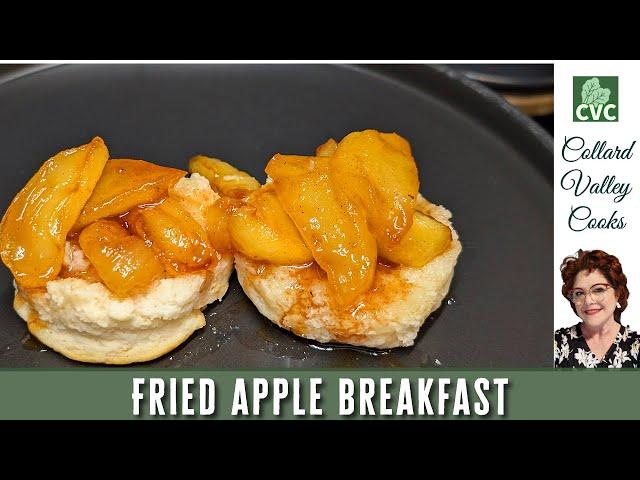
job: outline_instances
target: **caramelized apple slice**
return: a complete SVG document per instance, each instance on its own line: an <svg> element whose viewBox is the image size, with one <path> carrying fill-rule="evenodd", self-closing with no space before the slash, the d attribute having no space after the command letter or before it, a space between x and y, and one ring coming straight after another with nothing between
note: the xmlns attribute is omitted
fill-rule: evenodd
<svg viewBox="0 0 640 480"><path fill-rule="evenodd" d="M378 245L378 252L381 257L402 265L413 267L422 267L438 256L445 252L450 246L452 239L451 231L449 227L439 222L430 216L417 211L414 213L414 220L410 229L397 245L390 249L385 248L384 246Z"/></svg>
<svg viewBox="0 0 640 480"><path fill-rule="evenodd" d="M96 137L88 144L60 152L46 161L20 192L16 195L4 216L0 228L0 253L2 260L11 271L19 285L25 287L40 287L45 285L47 281L55 279L62 266L66 237L99 179L108 157L108 150L101 138Z"/></svg>
<svg viewBox="0 0 640 480"><path fill-rule="evenodd" d="M278 178L282 181L289 178L294 179L299 179L298 176L302 176L311 173L315 167L316 163L316 157L293 155L285 155L277 154L270 160L265 169L265 171L273 181Z"/></svg>
<svg viewBox="0 0 640 480"><path fill-rule="evenodd" d="M132 213L130 223L132 229L150 243L159 255L171 269L170 273L180 273L205 268L214 260L214 251L209 243L206 232L177 201L171 198L166 198L159 204L148 208L144 208Z"/></svg>
<svg viewBox="0 0 640 480"><path fill-rule="evenodd" d="M329 157L333 155L337 148L337 143L332 137L323 144L317 147L315 152L316 156L321 157Z"/></svg>
<svg viewBox="0 0 640 480"><path fill-rule="evenodd" d="M103 283L115 294L122 297L142 290L148 286L163 273L164 269L151 248L147 246L141 238L129 234L127 230L117 222L109 220L100 220L86 227L79 236L79 243L84 253L94 267Z"/></svg>
<svg viewBox="0 0 640 480"><path fill-rule="evenodd" d="M229 231L234 245L237 250L253 259L280 265L299 265L311 262L314 258L305 244L296 227L281 205L272 186L268 185L251 195L247 204L237 210L231 217L229 221Z"/></svg>
<svg viewBox="0 0 640 480"><path fill-rule="evenodd" d="M395 133L384 133L380 132L380 137L385 141L404 154L408 156L412 156L412 151L409 142L405 139L399 135Z"/></svg>
<svg viewBox="0 0 640 480"><path fill-rule="evenodd" d="M275 155L266 167L266 172L273 180L278 197L284 209L293 221L318 264L327 274L333 300L341 308L353 303L359 295L370 288L374 278L377 256L376 241L367 228L365 213L359 205L353 203L339 191L335 191L329 179L329 164L330 158Z"/></svg>
<svg viewBox="0 0 640 480"><path fill-rule="evenodd" d="M254 178L248 174L219 159L199 155L190 159L189 164L189 171L193 173L196 172L206 177L214 189L222 195L234 198L243 198L249 195L252 191L257 190L260 186L259 182Z"/></svg>
<svg viewBox="0 0 640 480"><path fill-rule="evenodd" d="M139 205L154 203L165 196L169 187L187 173L182 170L160 166L142 160L120 159L112 159L107 162L102 175L76 223L73 230L80 230L89 224L99 219L115 216L126 212Z"/></svg>
<svg viewBox="0 0 640 480"><path fill-rule="evenodd" d="M395 134L381 134L373 129L349 134L340 143L330 162L331 181L335 188L344 192L354 201L360 201L366 211L369 226L378 243L387 249L393 248L411 227L415 203L419 187L417 168L407 141Z"/></svg>
<svg viewBox="0 0 640 480"><path fill-rule="evenodd" d="M208 237L213 247L219 252L228 252L232 251L233 247L230 231L229 224L231 218L236 211L244 205L240 200L235 199L228 197L220 197L212 206L208 208L206 213L207 231Z"/></svg>

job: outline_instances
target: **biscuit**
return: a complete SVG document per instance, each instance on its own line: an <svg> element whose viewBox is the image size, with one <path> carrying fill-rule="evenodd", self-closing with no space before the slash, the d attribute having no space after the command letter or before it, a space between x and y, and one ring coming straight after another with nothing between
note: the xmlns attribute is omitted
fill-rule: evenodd
<svg viewBox="0 0 640 480"><path fill-rule="evenodd" d="M346 311L334 307L329 297L329 288L326 275L315 263L301 267L279 266L257 262L240 253L235 253L235 265L239 281L244 291L260 312L275 324L305 338L324 343L333 342L376 348L390 348L413 345L418 332L427 317L440 306L449 289L461 247L458 237L450 222L451 213L443 207L431 204L420 195L415 209L429 215L449 227L452 233L452 241L448 249L423 267L391 266L378 265L373 287L358 300L353 308Z"/></svg>

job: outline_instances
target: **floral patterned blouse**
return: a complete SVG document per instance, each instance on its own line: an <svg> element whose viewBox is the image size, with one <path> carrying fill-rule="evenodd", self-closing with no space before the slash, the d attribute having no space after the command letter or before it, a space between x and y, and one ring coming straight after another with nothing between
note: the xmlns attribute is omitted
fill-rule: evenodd
<svg viewBox="0 0 640 480"><path fill-rule="evenodd" d="M561 328L555 332L554 347L554 364L556 368L638 368L640 364L640 335L624 326L620 325L620 329L615 340L601 361L590 350L582 334L580 323L568 328Z"/></svg>

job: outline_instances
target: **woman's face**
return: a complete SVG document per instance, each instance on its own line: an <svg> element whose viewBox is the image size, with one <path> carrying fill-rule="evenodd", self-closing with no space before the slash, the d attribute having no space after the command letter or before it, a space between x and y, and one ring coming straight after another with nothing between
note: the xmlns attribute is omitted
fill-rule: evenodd
<svg viewBox="0 0 640 480"><path fill-rule="evenodd" d="M584 270L578 273L575 279L572 292L574 303L578 316L590 327L596 329L614 319L614 313L618 298L614 289L606 278L600 271L596 270L590 272Z"/></svg>

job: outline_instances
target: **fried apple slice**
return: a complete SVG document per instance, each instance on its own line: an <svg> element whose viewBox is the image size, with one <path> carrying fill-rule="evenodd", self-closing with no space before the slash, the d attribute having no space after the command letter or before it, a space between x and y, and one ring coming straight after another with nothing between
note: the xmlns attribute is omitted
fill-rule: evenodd
<svg viewBox="0 0 640 480"><path fill-rule="evenodd" d="M404 154L408 156L412 156L412 151L409 142L405 139L399 135L395 133L387 133L379 132L381 138L385 141Z"/></svg>
<svg viewBox="0 0 640 480"><path fill-rule="evenodd" d="M279 265L300 265L313 261L313 256L305 244L296 227L283 208L274 190L272 185L266 185L249 197L248 203L235 211L229 220L229 230L233 244L238 251L253 259Z"/></svg>
<svg viewBox="0 0 640 480"><path fill-rule="evenodd" d="M407 233L400 241L397 245L392 248L386 248L382 245L378 244L378 252L379 256L398 264L413 267L422 267L438 256L445 252L449 247L452 240L452 236L450 228L431 217L420 212L416 211L414 214L414 219L411 227Z"/></svg>
<svg viewBox="0 0 640 480"><path fill-rule="evenodd" d="M168 188L188 173L182 170L160 166L142 160L122 159L111 159L106 164L103 172L91 196L86 203L73 229L77 231L97 220L122 214L140 205L154 203L167 195Z"/></svg>
<svg viewBox="0 0 640 480"><path fill-rule="evenodd" d="M329 162L334 157L304 157L277 154L272 158L266 168L266 172L273 180L277 195L285 211L293 221L317 263L327 274L333 300L340 307L345 307L353 303L359 295L370 288L374 278L377 256L376 241L367 228L366 215L362 208L333 187L329 177Z"/></svg>
<svg viewBox="0 0 640 480"><path fill-rule="evenodd" d="M11 271L19 285L23 287L42 287L49 281L55 279L62 266L66 236L77 219L100 177L108 157L108 150L101 137L95 137L89 144L63 151L48 159L20 192L16 195L4 216L0 228L0 253L2 260Z"/></svg>
<svg viewBox="0 0 640 480"><path fill-rule="evenodd" d="M117 296L123 297L142 290L147 287L164 272L164 267L156 257L154 251L140 238L130 234L120 223L110 220L99 220L83 229L79 236L79 243L84 253L94 267L103 283Z"/></svg>
<svg viewBox="0 0 640 480"><path fill-rule="evenodd" d="M235 199L228 197L220 197L206 212L207 231L208 237L213 247L219 252L232 252L233 246L229 223L234 213L244 205L240 200Z"/></svg>
<svg viewBox="0 0 640 480"><path fill-rule="evenodd" d="M247 197L252 192L260 188L260 184L255 178L225 162L216 158L197 155L190 159L189 164L189 171L192 173L196 172L206 177L209 181L213 189L222 195L238 199Z"/></svg>
<svg viewBox="0 0 640 480"><path fill-rule="evenodd" d="M397 245L411 227L414 209L419 187L418 172L407 141L395 134L382 134L374 130L366 130L361 132L354 132L346 136L339 144L330 161L330 176L332 184L336 189L344 192L354 202L360 202L366 211L369 227L377 241L384 249L390 249Z"/></svg>
<svg viewBox="0 0 640 480"><path fill-rule="evenodd" d="M205 231L177 201L171 198L165 198L162 202L151 207L139 209L131 213L129 223L132 230L151 244L160 258L169 268L169 272L175 274L205 268L214 260L214 250L210 244Z"/></svg>
<svg viewBox="0 0 640 480"><path fill-rule="evenodd" d="M316 148L315 155L319 157L329 157L333 155L337 149L337 145L336 141L332 138L330 138L324 143Z"/></svg>

